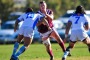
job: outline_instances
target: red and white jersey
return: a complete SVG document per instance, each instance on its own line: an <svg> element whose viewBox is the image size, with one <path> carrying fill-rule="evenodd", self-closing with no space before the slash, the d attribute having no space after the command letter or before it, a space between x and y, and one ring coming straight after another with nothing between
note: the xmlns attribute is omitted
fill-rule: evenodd
<svg viewBox="0 0 90 60"><path fill-rule="evenodd" d="M40 21L40 18L44 17L44 16L37 13L30 12L32 13L26 13L20 16L17 20L19 21L23 20L23 23L21 27L24 26L26 26L34 29L36 25L36 24L38 21L39 19Z"/></svg>
<svg viewBox="0 0 90 60"><path fill-rule="evenodd" d="M73 14L69 19L68 23L69 21L72 22L71 30L84 29L84 24L86 23L90 24L89 23L90 18L84 14L81 14L79 17L77 14Z"/></svg>
<svg viewBox="0 0 90 60"><path fill-rule="evenodd" d="M54 16L50 14L53 14L53 11L49 9L46 10L47 14L49 14L52 19L54 18ZM47 18L46 19L48 22L50 27L52 28L53 26L52 20L51 20ZM44 14L40 11L38 11L39 14Z"/></svg>

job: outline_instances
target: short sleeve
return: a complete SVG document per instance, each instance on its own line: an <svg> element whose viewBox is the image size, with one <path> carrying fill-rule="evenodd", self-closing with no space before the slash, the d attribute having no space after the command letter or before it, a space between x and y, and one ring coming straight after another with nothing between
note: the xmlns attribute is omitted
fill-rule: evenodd
<svg viewBox="0 0 90 60"><path fill-rule="evenodd" d="M16 20L20 21L24 20L24 16L25 14L22 15Z"/></svg>
<svg viewBox="0 0 90 60"><path fill-rule="evenodd" d="M72 22L72 16L70 16L68 22Z"/></svg>
<svg viewBox="0 0 90 60"><path fill-rule="evenodd" d="M38 14L38 17L39 21L43 18L46 16L44 14L40 15L42 14Z"/></svg>
<svg viewBox="0 0 90 60"><path fill-rule="evenodd" d="M48 13L53 20L54 18L53 11L51 9L47 9L47 15Z"/></svg>
<svg viewBox="0 0 90 60"><path fill-rule="evenodd" d="M85 14L85 23L88 23L90 27L90 20L89 16L86 16Z"/></svg>

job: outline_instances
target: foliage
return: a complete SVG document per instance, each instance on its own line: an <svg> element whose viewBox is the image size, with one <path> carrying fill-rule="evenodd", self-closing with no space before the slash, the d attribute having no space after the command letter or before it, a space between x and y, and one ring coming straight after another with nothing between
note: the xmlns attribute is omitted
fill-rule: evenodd
<svg viewBox="0 0 90 60"><path fill-rule="evenodd" d="M47 4L47 7L53 10L55 18L56 19L63 15L67 10L71 9L75 9L77 5L81 5L85 7L86 10L89 10L90 9L89 4L90 6L90 0L45 0ZM13 12L14 7L13 4L14 6L13 0L0 0L0 18L3 18L1 19L6 20L8 16L8 15L12 10ZM20 10L18 11L26 11L24 10L28 7L32 7L36 13L39 9L39 2L42 0L26 0L27 2L26 7L18 9ZM15 9L15 11L16 11L16 10Z"/></svg>
<svg viewBox="0 0 90 60"><path fill-rule="evenodd" d="M12 10L13 5L13 1L11 0L0 0L0 17L2 20L6 20L7 18L7 17Z"/></svg>

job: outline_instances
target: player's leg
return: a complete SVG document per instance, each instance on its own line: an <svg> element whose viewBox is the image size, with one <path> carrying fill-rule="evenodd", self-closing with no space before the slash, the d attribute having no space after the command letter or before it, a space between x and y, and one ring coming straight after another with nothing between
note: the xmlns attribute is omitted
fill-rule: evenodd
<svg viewBox="0 0 90 60"><path fill-rule="evenodd" d="M53 60L54 58L51 46L50 40L48 38L47 40L43 40L43 44L45 45L47 53L49 54L50 58L50 60Z"/></svg>
<svg viewBox="0 0 90 60"><path fill-rule="evenodd" d="M19 29L19 34L17 38L17 40L14 45L13 54L11 55L15 55L16 52L19 46L19 44L23 38L23 33L24 29L22 28Z"/></svg>
<svg viewBox="0 0 90 60"><path fill-rule="evenodd" d="M63 40L61 38L55 29L54 28L50 36L56 40L61 47L63 51L64 53L66 49L67 48L65 48Z"/></svg>
<svg viewBox="0 0 90 60"><path fill-rule="evenodd" d="M63 57L62 56L62 60L66 60L67 57L70 52L70 50L75 46L73 45L77 42L72 42L72 41L68 44L70 45L66 48L66 52L65 50Z"/></svg>
<svg viewBox="0 0 90 60"><path fill-rule="evenodd" d="M32 41L32 38L26 37L24 37L24 44L15 55L17 57L21 54L28 48Z"/></svg>
<svg viewBox="0 0 90 60"><path fill-rule="evenodd" d="M76 31L71 31L71 33L69 45L66 49L66 51L65 51L63 56L62 59L63 60L64 60L68 57L67 56L72 48L73 48L75 43L76 43L78 37L77 36Z"/></svg>
<svg viewBox="0 0 90 60"><path fill-rule="evenodd" d="M32 41L33 37L33 29L32 29L29 27L25 28L24 29L24 34L23 32L24 38L24 45L22 46L21 47L15 55L16 57L20 57L18 56L23 53L23 51L24 53L27 48L28 48Z"/></svg>
<svg viewBox="0 0 90 60"><path fill-rule="evenodd" d="M23 35L18 35L17 41L15 42L12 55L11 58L11 60L14 56L18 48L19 48L19 44L23 38Z"/></svg>
<svg viewBox="0 0 90 60"><path fill-rule="evenodd" d="M89 53L90 51L90 39L87 33L83 31L79 31L80 34L78 34L79 38L79 40L80 40L88 46Z"/></svg>
<svg viewBox="0 0 90 60"><path fill-rule="evenodd" d="M84 39L83 42L84 43L88 46L89 53L90 51L90 38L88 37Z"/></svg>

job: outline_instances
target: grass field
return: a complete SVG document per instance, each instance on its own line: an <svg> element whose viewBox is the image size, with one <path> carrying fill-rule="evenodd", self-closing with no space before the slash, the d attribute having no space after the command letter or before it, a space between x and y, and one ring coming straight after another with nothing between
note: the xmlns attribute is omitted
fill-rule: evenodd
<svg viewBox="0 0 90 60"><path fill-rule="evenodd" d="M49 60L49 56L46 52L45 47L43 44L31 44L29 48L29 50L28 48L26 52L25 52L21 55L20 55L19 59L22 60ZM67 60L90 60L90 53L88 51L87 46L82 43L76 43L74 50L73 48L71 52L72 56L67 58ZM11 45L0 45L0 60L10 60L11 52L12 54L13 44L9 44ZM52 47L55 59L56 60L61 60L61 58L63 54L63 53L61 49L57 43L55 43L53 44L52 42ZM65 44L65 46L68 46L68 44ZM22 46L22 45L23 44L19 45Z"/></svg>

